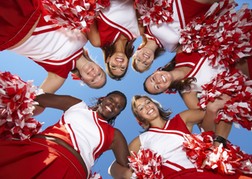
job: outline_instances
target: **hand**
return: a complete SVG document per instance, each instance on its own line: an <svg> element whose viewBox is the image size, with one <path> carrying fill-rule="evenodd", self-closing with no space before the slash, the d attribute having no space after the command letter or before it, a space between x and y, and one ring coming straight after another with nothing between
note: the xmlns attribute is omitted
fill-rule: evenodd
<svg viewBox="0 0 252 179"><path fill-rule="evenodd" d="M230 96L226 94L222 94L222 95L214 100L214 102L209 102L207 105L207 110L209 110L213 112L217 112L224 107L227 101L231 99L231 97Z"/></svg>

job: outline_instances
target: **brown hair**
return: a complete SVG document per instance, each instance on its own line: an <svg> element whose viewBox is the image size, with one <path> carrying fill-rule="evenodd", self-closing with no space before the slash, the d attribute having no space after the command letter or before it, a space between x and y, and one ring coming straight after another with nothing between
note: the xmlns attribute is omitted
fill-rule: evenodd
<svg viewBox="0 0 252 179"><path fill-rule="evenodd" d="M104 57L104 61L106 61L107 58L112 56L115 52L115 45L113 44L111 45L106 45L103 47L102 48L103 53ZM128 64L130 60L130 59L132 56L134 51L134 47L133 43L135 40L136 39L129 41L128 41L125 47L125 54L128 59ZM112 79L119 80L124 77L128 69L128 65L127 68L125 70L125 71L122 75L118 76L115 76L111 71L110 66L109 68L109 63L105 63L106 69L106 70L108 74Z"/></svg>

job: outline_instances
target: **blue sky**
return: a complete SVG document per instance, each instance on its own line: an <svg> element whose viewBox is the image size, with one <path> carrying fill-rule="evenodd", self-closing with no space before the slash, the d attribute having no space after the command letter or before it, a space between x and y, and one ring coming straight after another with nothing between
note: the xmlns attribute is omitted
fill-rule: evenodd
<svg viewBox="0 0 252 179"><path fill-rule="evenodd" d="M117 90L124 92L128 100L128 104L126 108L117 119L115 125L116 128L120 129L126 138L127 142L129 142L138 135L142 130L135 120L135 119L131 111L130 105L132 96L139 94L146 94L143 88L143 83L144 79L159 67L167 63L175 55L171 53L165 53L155 61L150 70L141 74L134 71L131 67L131 60L130 62L130 66L126 75L121 81L112 80L108 77L107 84L101 89L93 89L80 85L79 81L75 81L69 76L64 85L55 93L60 94L68 94L79 98L83 100L88 104L92 104L95 97L99 97L105 95L110 91ZM44 69L33 62L33 61L9 51L0 52L0 72L8 71L21 77L25 81L30 80L34 80L34 85L39 86L47 75L47 73ZM232 130L229 136L229 140L234 144L238 145L247 153L252 154L252 132L242 128L238 129L233 126ZM161 95L149 96L160 102L164 107L172 110L172 116L186 109L186 108L182 100L178 94L159 94ZM114 159L112 151L106 151L96 162L93 171L100 173L104 179L112 178L107 173L108 167ZM60 118L63 112L55 109L46 109L43 113L35 117L38 121L44 122L43 129L57 122ZM98 48L93 47L88 43L86 46L89 52L90 56L104 68L105 68L103 58L102 51ZM248 2L250 0L237 0L238 5ZM134 44L137 48L141 41L140 37ZM198 132L196 128L194 132ZM249 5L251 9L251 3Z"/></svg>

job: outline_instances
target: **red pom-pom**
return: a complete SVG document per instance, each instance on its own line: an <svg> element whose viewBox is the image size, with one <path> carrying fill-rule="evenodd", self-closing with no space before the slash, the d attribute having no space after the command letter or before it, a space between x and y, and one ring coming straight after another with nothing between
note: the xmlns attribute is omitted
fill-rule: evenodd
<svg viewBox="0 0 252 179"><path fill-rule="evenodd" d="M141 179L153 179L162 178L161 168L162 162L162 157L156 153L155 153L149 149L140 149L137 154L135 152L131 152L133 156L128 157L130 164L129 162L129 166L133 169L134 173L133 174L136 178Z"/></svg>
<svg viewBox="0 0 252 179"><path fill-rule="evenodd" d="M227 95L231 96L231 100L227 101L223 109L219 112L217 117L215 121L217 123L222 120L229 122L233 122L239 124L243 127L249 130L252 130L252 81L248 80L247 76L246 76L239 71L234 69L226 71L219 74L213 79L208 83L202 86L202 94L199 100L200 100L199 104L201 108L205 108L209 101L213 101L217 98L223 94L227 94Z"/></svg>
<svg viewBox="0 0 252 179"><path fill-rule="evenodd" d="M143 25L144 26L148 25L151 23L158 24L165 23L169 23L173 22L173 18L172 17L173 13L173 9L172 7L173 1L170 2L170 3L166 0L142 0L135 0L135 6L140 15L139 20Z"/></svg>
<svg viewBox="0 0 252 179"><path fill-rule="evenodd" d="M111 1L107 0L101 0L97 1L91 0L86 1L80 0L42 0L44 6L46 10L47 15L44 17L46 21L50 21L61 26L66 27L72 29L78 29L84 32L88 31L90 26L93 22L96 16L97 16L97 12L101 9L109 6Z"/></svg>
<svg viewBox="0 0 252 179"><path fill-rule="evenodd" d="M19 139L23 140L28 138L32 135L37 133L43 125L31 117L33 113L34 107L33 105L37 103L33 101L36 94L37 87L33 86L31 81L26 82L22 81L19 77L8 72L3 72L5 73L0 72L0 139L4 139L6 140L16 138L14 139Z"/></svg>
<svg viewBox="0 0 252 179"><path fill-rule="evenodd" d="M184 135L185 141L183 145L189 159L195 164L197 168L203 168L217 172L222 174L231 175L235 173L252 174L252 156L245 153L239 147L232 144L228 141L225 148L222 144L218 147L213 145L213 133L209 132L204 132L200 134L188 134Z"/></svg>
<svg viewBox="0 0 252 179"><path fill-rule="evenodd" d="M247 57L252 55L252 12L247 5L243 5L239 11L234 10L237 4L234 0L223 0L213 4L209 11L202 17L197 18L193 21L188 24L186 28L181 31L181 36L180 43L184 52L190 53L193 51L197 51L207 57L210 61L213 67L217 66L220 64L224 64L225 66L229 66L234 64L242 58Z"/></svg>

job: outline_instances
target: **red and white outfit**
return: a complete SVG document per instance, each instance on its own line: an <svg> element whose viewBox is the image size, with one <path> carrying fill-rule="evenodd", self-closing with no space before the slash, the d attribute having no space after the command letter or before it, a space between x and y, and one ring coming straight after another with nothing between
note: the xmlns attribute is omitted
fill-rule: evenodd
<svg viewBox="0 0 252 179"><path fill-rule="evenodd" d="M190 91L194 91L201 92L202 90L202 85L203 85L209 82L218 74L226 70L227 69L224 65L220 65L215 67L213 67L208 63L210 63L207 57L203 57L200 53L194 52L196 53L183 53L183 52L177 54L175 59L176 63L175 68L184 67L190 67L191 71L189 72L185 78L194 77L198 80L192 82Z"/></svg>
<svg viewBox="0 0 252 179"><path fill-rule="evenodd" d="M68 30L64 28L50 22L46 22L44 19L44 13L40 12L41 17L34 31L30 37L23 43L17 47L10 50L14 52L27 57L31 59L43 67L46 71L55 73L63 78L67 78L69 72L75 68L75 63L78 58L82 55L84 46L87 42L87 40L83 33L76 29L74 30ZM5 33L9 33L7 32L8 26L3 25L0 30L6 30ZM22 36L18 33L12 36L16 37L15 35L19 36L20 41L26 34ZM25 17L27 21L31 20L27 18L33 18L33 16L29 17ZM29 31L33 27L29 26ZM27 26L31 24L27 22ZM33 13L36 13L35 8ZM21 28L28 28L25 26ZM14 11L16 9L10 9Z"/></svg>
<svg viewBox="0 0 252 179"><path fill-rule="evenodd" d="M70 30L63 28L51 23L45 21L43 17L40 20L31 37L18 47L12 49L10 50L19 54L27 57L31 59L44 68L46 71L55 73L63 78L67 78L69 72L74 69L76 64L76 60L82 55L84 46L88 41L82 32L78 30L74 29L75 30Z"/></svg>
<svg viewBox="0 0 252 179"><path fill-rule="evenodd" d="M0 176L7 178L13 178L17 177L26 178L31 178L35 177L42 178L50 177L57 178L86 178L90 173L85 174L78 160L65 148L56 143L39 138L31 138L31 140L17 141L1 141L0 144ZM59 121L54 125L49 127L42 132L42 134L57 137L63 140L69 144L78 152L79 152L84 161L88 171L89 172L95 161L104 151L108 150L112 142L114 134L114 128L108 124L105 120L98 116L96 112L89 110L87 105L83 102L81 102L73 106L67 110Z"/></svg>
<svg viewBox="0 0 252 179"><path fill-rule="evenodd" d="M100 34L101 46L102 47L106 45L112 45L118 38L121 34L125 36L129 41L133 40L139 36L140 34L139 32L137 19L135 10L133 6L133 1L129 0L122 1L114 0L110 0L110 6L101 10L97 19L97 23L99 34Z"/></svg>
<svg viewBox="0 0 252 179"><path fill-rule="evenodd" d="M214 122L218 123L221 119L227 122L232 122L240 124L243 127L249 130L252 130L252 114L251 110L252 104L252 81L247 78L244 74L233 68L227 68L224 64L220 65L214 67L210 65L210 60L205 56L197 52L190 53L186 53L182 52L177 54L175 59L176 63L175 68L184 67L188 67L192 68L185 78L191 77L195 77L197 79L191 83L191 88L189 91L197 91L199 95L199 105L204 109L209 102L214 100L214 98L218 98L221 94L227 94L232 97L231 99L226 102L224 108L219 112L217 117ZM189 90L185 90L181 93L187 92Z"/></svg>
<svg viewBox="0 0 252 179"><path fill-rule="evenodd" d="M1 2L0 9L0 27L1 25L0 32L0 51L4 50L16 44L26 36L38 19L41 14L42 14L41 1L37 0L22 1L16 0L7 0L9 1L5 1Z"/></svg>
<svg viewBox="0 0 252 179"><path fill-rule="evenodd" d="M185 28L186 25L194 18L198 16L204 15L207 10L211 7L211 4L204 4L197 2L194 0L186 1L188 0L168 0L167 2L171 4L170 13L173 20L170 22L164 22L157 25L157 24L153 22L146 26L146 33L152 37L160 47L170 52L174 51L178 45L180 34L181 29Z"/></svg>
<svg viewBox="0 0 252 179"><path fill-rule="evenodd" d="M148 149L152 150L155 153L159 154L162 158L162 162L161 171L165 179L171 179L192 178L196 179L205 178L238 178L238 175L229 176L225 176L210 172L211 171L197 170L192 162L188 158L185 151L183 149L183 142L185 141L183 136L186 134L190 134L190 132L187 128L184 122L178 113L175 117L170 120L168 120L163 128L151 127L145 132L139 135L141 146L141 148Z"/></svg>

